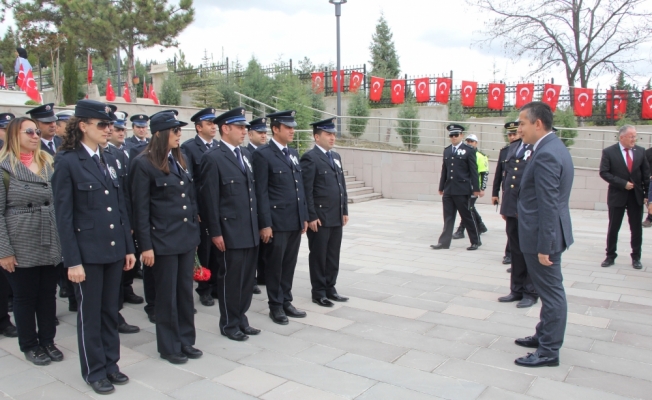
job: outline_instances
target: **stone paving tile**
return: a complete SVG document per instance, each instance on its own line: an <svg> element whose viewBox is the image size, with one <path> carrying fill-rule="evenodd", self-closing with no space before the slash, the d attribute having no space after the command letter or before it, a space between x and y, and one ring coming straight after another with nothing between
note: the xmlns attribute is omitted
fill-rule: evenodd
<svg viewBox="0 0 652 400"><path fill-rule="evenodd" d="M334 348L321 345L315 345L307 349L296 354L294 356L306 361L317 364L323 365L337 358L346 353L346 351Z"/></svg>
<svg viewBox="0 0 652 400"><path fill-rule="evenodd" d="M347 303L348 307L395 316L406 318L417 319L423 315L428 311L421 309L377 302L359 298L351 297Z"/></svg>
<svg viewBox="0 0 652 400"><path fill-rule="evenodd" d="M202 379L200 376L178 368L164 360L159 360L149 359L120 369L122 372L129 376L130 380L164 393L170 392L195 381ZM188 360L191 362L195 360Z"/></svg>
<svg viewBox="0 0 652 400"><path fill-rule="evenodd" d="M358 322L381 326L395 329L404 330L422 333L427 331L435 325L417 320L392 316L384 314L356 309L344 306L328 314Z"/></svg>
<svg viewBox="0 0 652 400"><path fill-rule="evenodd" d="M606 356L601 354L591 353L569 349L561 348L560 357L563 357L564 361L574 366L587 368L640 379L652 382L652 364L642 363L625 359Z"/></svg>
<svg viewBox="0 0 652 400"><path fill-rule="evenodd" d="M204 352L201 358L189 360L187 363L175 366L181 370L186 371L207 379L212 379L234 370L241 365L232 361Z"/></svg>
<svg viewBox="0 0 652 400"><path fill-rule="evenodd" d="M14 397L17 400L32 400L37 399L60 400L74 400L83 399L87 400L90 398L82 393L60 382L57 381L34 389L30 391Z"/></svg>
<svg viewBox="0 0 652 400"><path fill-rule="evenodd" d="M652 350L652 336L647 336L635 334L620 331L616 333L614 338L614 342L623 344L639 348Z"/></svg>
<svg viewBox="0 0 652 400"><path fill-rule="evenodd" d="M206 380L203 380L187 385L168 394L173 398L180 400L213 399L244 400L252 400L256 399L255 397L248 395L212 381Z"/></svg>
<svg viewBox="0 0 652 400"><path fill-rule="evenodd" d="M527 393L529 395L539 399L548 400L571 399L611 400L625 400L632 398L606 392L596 389L579 386L573 384L555 381L543 378L539 378L534 383Z"/></svg>
<svg viewBox="0 0 652 400"><path fill-rule="evenodd" d="M644 348L631 346L613 342L595 341L593 346L590 351L590 352L613 357L627 359L644 363L649 363L652 359L652 351Z"/></svg>
<svg viewBox="0 0 652 400"><path fill-rule="evenodd" d="M576 367L570 372L566 382L568 383L588 387L635 398L646 399L652 399L652 382L637 379L627 376L618 375L586 368Z"/></svg>
<svg viewBox="0 0 652 400"><path fill-rule="evenodd" d="M314 400L341 400L342 397L294 382L289 381L259 397L264 400L303 400L307 399Z"/></svg>
<svg viewBox="0 0 652 400"><path fill-rule="evenodd" d="M428 372L431 372L443 363L449 359L447 357L431 353L428 353L416 350L410 350L394 362L395 364Z"/></svg>
<svg viewBox="0 0 652 400"><path fill-rule="evenodd" d="M428 300L421 298L419 298L400 296L395 295L383 300L383 304L384 303L399 305L403 306L419 308L424 310L441 312L448 308L449 304L441 302Z"/></svg>
<svg viewBox="0 0 652 400"><path fill-rule="evenodd" d="M274 375L269 374L250 367L241 366L231 371L214 379L214 381L237 390L257 397L281 385L287 381Z"/></svg>
<svg viewBox="0 0 652 400"><path fill-rule="evenodd" d="M34 368L29 369L12 374L3 375L0 379L0 392L12 397L14 397L33 390L37 388L51 383L56 381L56 379L41 370Z"/></svg>
<svg viewBox="0 0 652 400"><path fill-rule="evenodd" d="M475 346L488 347L499 338L499 336L466 330L460 329L453 327L441 325L437 325L425 334L428 336L454 341L458 341Z"/></svg>
<svg viewBox="0 0 652 400"><path fill-rule="evenodd" d="M509 391L494 387L488 387L477 400L527 400L536 399L533 397L521 394L510 392Z"/></svg>
<svg viewBox="0 0 652 400"><path fill-rule="evenodd" d="M454 359L450 359L437 368L434 373L455 378L469 380L481 383L487 386L491 386L501 388L518 393L525 393L536 378L535 376L527 375L517 372L509 371L484 364L477 364L472 362Z"/></svg>
<svg viewBox="0 0 652 400"><path fill-rule="evenodd" d="M492 311L479 308L475 307L470 307L451 304L441 313L465 317L483 320L487 319L493 313Z"/></svg>
<svg viewBox="0 0 652 400"><path fill-rule="evenodd" d="M398 399L413 400L438 400L444 398L429 395L411 390L380 382L355 399L357 400L394 400Z"/></svg>

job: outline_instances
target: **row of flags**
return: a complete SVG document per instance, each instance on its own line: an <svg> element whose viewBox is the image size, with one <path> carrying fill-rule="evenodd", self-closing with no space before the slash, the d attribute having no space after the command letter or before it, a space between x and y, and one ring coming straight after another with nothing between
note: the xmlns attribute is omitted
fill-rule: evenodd
<svg viewBox="0 0 652 400"><path fill-rule="evenodd" d="M155 92L153 84L150 84L148 88L146 82L143 82L143 98L148 98L152 99L155 104L159 105L160 103ZM107 79L106 94L106 101L110 102L116 100L116 95L114 90L112 86L110 78ZM131 102L131 97L128 85L125 81L123 92L123 97L126 102Z"/></svg>
<svg viewBox="0 0 652 400"><path fill-rule="evenodd" d="M21 62L17 81L17 84L27 95L31 99L39 103L42 103L42 99L41 95L39 91L33 75L32 68L25 72Z"/></svg>

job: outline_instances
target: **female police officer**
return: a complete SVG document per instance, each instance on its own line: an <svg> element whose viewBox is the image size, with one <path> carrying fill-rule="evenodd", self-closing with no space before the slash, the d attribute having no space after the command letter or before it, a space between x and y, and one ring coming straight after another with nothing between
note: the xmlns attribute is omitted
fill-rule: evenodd
<svg viewBox="0 0 652 400"><path fill-rule="evenodd" d="M195 252L200 240L197 208L192 173L187 170L187 165L180 149L181 127L188 124L177 120L174 111L164 111L151 116L150 128L153 135L146 149L131 162L131 196L134 219L133 229L141 251L144 268L152 268L157 296L155 306L157 346L161 357L175 364L185 363L190 358L200 358L203 352L194 348L195 336L193 297L193 266Z"/></svg>
<svg viewBox="0 0 652 400"><path fill-rule="evenodd" d="M106 394L114 391L113 384L126 384L129 378L120 372L117 363L120 357L120 344L118 330L118 308L122 271L132 269L135 262L133 242L131 238L125 198L117 174L117 165L114 157L101 151L107 140L110 120L110 109L106 104L90 100L82 100L77 103L74 116L67 125L65 138L55 159L55 171L52 178L57 226L62 245L64 264L68 269L68 277L73 283L79 308L77 325L79 353L83 379L98 393Z"/></svg>

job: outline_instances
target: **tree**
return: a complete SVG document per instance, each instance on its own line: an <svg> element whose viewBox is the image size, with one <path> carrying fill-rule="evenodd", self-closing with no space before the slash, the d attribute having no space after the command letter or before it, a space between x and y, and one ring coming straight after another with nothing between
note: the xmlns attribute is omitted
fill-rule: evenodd
<svg viewBox="0 0 652 400"><path fill-rule="evenodd" d="M506 52L516 59L531 57L534 68L530 75L546 72L553 66L562 66L569 86L575 87L578 80L581 87L586 88L590 80L607 72L612 72L641 60L636 51L641 44L647 42L652 34L652 14L648 11L649 3L645 0L545 0L537 2L516 2L508 0L465 0L471 5L491 14L493 18L485 24L487 38L483 42L488 45L495 40L502 41Z"/></svg>
<svg viewBox="0 0 652 400"><path fill-rule="evenodd" d="M312 140L312 128L309 124L314 122L314 114L312 110L306 107L312 105L311 93L312 89L310 84L303 84L297 75L287 72L285 72L277 75L275 80L278 88L278 98L277 107L282 110L296 110L295 118L297 125L293 143L291 145L301 154L307 150Z"/></svg>
<svg viewBox="0 0 652 400"><path fill-rule="evenodd" d="M266 104L271 105L273 101L272 96L277 92L275 88L277 86L275 80L266 75L263 71L261 66L256 58L252 57L248 64L244 73L245 77L242 82L241 89L243 94ZM252 111L254 118L264 116L267 112L260 104L247 100L243 101Z"/></svg>
<svg viewBox="0 0 652 400"><path fill-rule="evenodd" d="M353 96L348 106L347 113L349 117L348 122L348 130L351 136L358 139L365 132L368 121L367 117L370 115L370 107L365 93L361 90ZM364 118L355 118L357 117L366 117Z"/></svg>
<svg viewBox="0 0 652 400"><path fill-rule="evenodd" d="M451 98L449 102L448 109L448 120L454 122L460 123L465 129L469 128L468 124L461 123L469 118L465 113L464 107L462 106L461 101L459 94L454 94Z"/></svg>
<svg viewBox="0 0 652 400"><path fill-rule="evenodd" d="M70 42L66 47L66 51L64 69L63 95L63 99L66 104L71 105L77 103L78 89L78 74L77 70L74 44Z"/></svg>
<svg viewBox="0 0 652 400"><path fill-rule="evenodd" d="M10 26L5 33L4 37L0 41L0 62L7 77L7 83L10 83L10 77L14 77L14 65L16 58L15 53L16 49L19 45L18 35L17 35ZM15 78L11 79L11 83L13 83Z"/></svg>
<svg viewBox="0 0 652 400"><path fill-rule="evenodd" d="M168 73L165 80L162 85L160 102L164 105L173 105L177 106L181 104L181 85L179 79L175 73Z"/></svg>
<svg viewBox="0 0 652 400"><path fill-rule="evenodd" d="M369 48L371 53L371 75L389 79L393 79L397 78L400 72L400 67L399 58L397 54L393 40L393 35L382 13L376 26L376 30L372 37L372 42Z"/></svg>
<svg viewBox="0 0 652 400"><path fill-rule="evenodd" d="M419 132L418 109L416 103L413 99L409 99L399 108L398 117L399 118L397 131L401 137L403 144L407 147L408 151L416 150L420 142Z"/></svg>
<svg viewBox="0 0 652 400"><path fill-rule="evenodd" d="M566 129L569 128L578 128L577 120L574 114L573 108L569 106L569 107L562 109L558 108L554 114L554 124L558 131L557 135L559 136L564 144L568 148L574 144L574 139L577 135L577 131L574 129Z"/></svg>

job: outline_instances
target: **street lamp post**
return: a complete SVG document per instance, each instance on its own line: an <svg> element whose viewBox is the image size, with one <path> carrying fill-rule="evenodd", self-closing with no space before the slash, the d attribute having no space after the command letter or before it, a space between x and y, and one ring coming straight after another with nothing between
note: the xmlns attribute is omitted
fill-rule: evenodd
<svg viewBox="0 0 652 400"><path fill-rule="evenodd" d="M341 5L347 2L347 0L329 0L330 3L335 5L336 27L336 32L337 64L336 78L337 90L337 134L338 138L341 137L341 117L342 113L341 106L341 93L342 83L340 82L341 78L340 50L340 27Z"/></svg>

